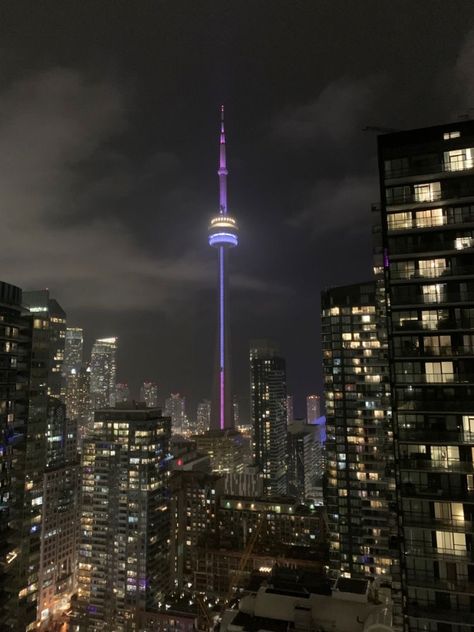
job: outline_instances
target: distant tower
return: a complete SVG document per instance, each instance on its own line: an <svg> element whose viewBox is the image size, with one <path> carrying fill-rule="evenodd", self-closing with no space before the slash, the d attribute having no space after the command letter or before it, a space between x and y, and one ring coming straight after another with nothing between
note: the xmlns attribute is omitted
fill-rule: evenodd
<svg viewBox="0 0 474 632"><path fill-rule="evenodd" d="M96 339L92 349L90 368L91 369L90 382L90 387L94 410L107 407L114 405L115 397L116 371L116 356L117 352L118 338L115 337Z"/></svg>
<svg viewBox="0 0 474 632"><path fill-rule="evenodd" d="M321 416L321 401L319 395L311 394L306 397L307 419L307 423L311 424L315 423L317 419Z"/></svg>
<svg viewBox="0 0 474 632"><path fill-rule="evenodd" d="M67 328L65 335L65 346L64 355L63 372L66 377L70 374L73 368L77 373L81 369L83 362L83 329L75 327L76 328Z"/></svg>
<svg viewBox="0 0 474 632"><path fill-rule="evenodd" d="M178 393L171 393L169 398L165 399L165 405L164 410L166 416L171 418L171 430L173 434L180 434L184 431L185 413L185 397L183 397Z"/></svg>
<svg viewBox="0 0 474 632"><path fill-rule="evenodd" d="M147 407L154 408L158 408L158 384L151 382L144 382L141 388L140 393L140 400L146 403Z"/></svg>
<svg viewBox="0 0 474 632"><path fill-rule="evenodd" d="M228 173L226 161L226 141L224 127L224 106L221 107L220 154L218 174L219 178L220 205L219 214L212 219L209 225L209 245L218 249L218 355L211 411L211 429L218 430L233 428L233 416L230 371L230 356L228 342L227 291L227 250L238 245L238 229L236 220L227 214L227 177Z"/></svg>

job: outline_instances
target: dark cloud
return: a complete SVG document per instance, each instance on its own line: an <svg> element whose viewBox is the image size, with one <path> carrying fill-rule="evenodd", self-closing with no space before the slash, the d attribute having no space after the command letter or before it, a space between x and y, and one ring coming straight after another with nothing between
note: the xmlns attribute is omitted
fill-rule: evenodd
<svg viewBox="0 0 474 632"><path fill-rule="evenodd" d="M4 80L0 88L0 150L1 278L27 288L48 286L68 311L70 323L84 325L89 336L120 335L119 375L136 387L142 378L158 379L164 392L183 390L193 402L209 393L215 331L215 255L206 244L206 223L217 207L217 112L220 101L227 102L231 204L241 225L241 245L232 255L232 312L236 391L247 394L247 341L254 336L279 337L288 360L289 387L299 398L298 413L305 393L321 387L319 331L319 291L325 286L366 279L371 269L371 203L377 201L376 134L362 131L365 126L403 128L434 124L460 116L474 106L474 31L470 31L474 10L471 1L455 0L448 6L439 0L365 0L364 4L346 0L264 0L253 4L211 0L142 3L139 11L134 3L32 3L19 0L3 10L0 26Z"/></svg>

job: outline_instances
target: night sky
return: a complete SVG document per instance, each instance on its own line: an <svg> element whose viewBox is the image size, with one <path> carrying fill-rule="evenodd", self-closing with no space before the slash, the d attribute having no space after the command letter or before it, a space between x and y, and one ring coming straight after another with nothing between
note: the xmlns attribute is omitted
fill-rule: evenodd
<svg viewBox="0 0 474 632"><path fill-rule="evenodd" d="M65 0L35 2L16 0L0 4L0 279L30 290L47 286L68 313L68 325L85 327L88 350L95 336L120 336L118 377L136 389L144 378L158 381L162 395L178 390L188 397L192 416L197 400L209 396L216 329L216 252L207 246L207 222L218 210L218 109L225 103L229 170L229 209L241 223L241 245L231 253L231 323L235 392L244 398L248 393L248 339L258 336L279 339L287 362L289 392L296 394L296 414L303 414L303 396L322 389L319 311L319 293L325 287L365 280L371 276L371 204L378 199L375 132L362 132L365 126L401 129L442 123L474 114L474 3L470 0L189 0L151 1Z"/></svg>

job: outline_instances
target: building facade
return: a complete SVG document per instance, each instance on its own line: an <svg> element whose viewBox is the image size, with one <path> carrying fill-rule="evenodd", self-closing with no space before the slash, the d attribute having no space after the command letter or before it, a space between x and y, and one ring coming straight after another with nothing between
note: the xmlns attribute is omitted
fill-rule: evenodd
<svg viewBox="0 0 474 632"><path fill-rule="evenodd" d="M117 364L118 337L96 339L92 348L90 367L90 389L93 409L96 410L114 405Z"/></svg>
<svg viewBox="0 0 474 632"><path fill-rule="evenodd" d="M170 428L169 419L160 416L160 412L134 404L96 412L92 433L83 441L82 472L82 500L81 535L79 554L77 618L78 630L90 632L109 630L120 632L138 629L138 621L145 611L157 609L160 596L168 590L169 574L169 533L168 475Z"/></svg>
<svg viewBox="0 0 474 632"><path fill-rule="evenodd" d="M275 355L276 350L275 346L258 344L251 344L250 355L251 392L252 419L254 426L255 454L255 462L262 471L266 490L269 495L283 495L287 493L287 446L286 367L284 358Z"/></svg>
<svg viewBox="0 0 474 632"><path fill-rule="evenodd" d="M0 629L16 631L20 616L18 592L23 588L24 567L25 561L22 548L23 518L26 468L25 464L30 364L30 332L22 317L22 294L21 289L7 283L0 282L0 467L0 625ZM28 622L35 620L33 615Z"/></svg>
<svg viewBox="0 0 474 632"><path fill-rule="evenodd" d="M76 327L72 328L68 327L65 334L65 346L64 355L63 372L66 377L74 370L77 372L82 368L83 362L83 329Z"/></svg>
<svg viewBox="0 0 474 632"><path fill-rule="evenodd" d="M182 434L185 429L185 421L186 417L185 410L185 398L178 393L171 393L169 398L165 399L164 415L171 417L171 428L173 434Z"/></svg>
<svg viewBox="0 0 474 632"><path fill-rule="evenodd" d="M147 381L142 384L140 391L140 401L144 401L148 407L153 408L158 408L158 384L151 382Z"/></svg>
<svg viewBox="0 0 474 632"><path fill-rule="evenodd" d="M394 423L402 553L402 584L405 603L405 630L435 632L472 632L474 628L474 482L474 181L474 122L467 121L431 128L390 134L379 138L379 158L386 281L389 315L391 376L394 395Z"/></svg>
<svg viewBox="0 0 474 632"><path fill-rule="evenodd" d="M321 416L321 399L319 395L312 394L306 397L306 404L307 422L310 424L315 423L317 419Z"/></svg>
<svg viewBox="0 0 474 632"><path fill-rule="evenodd" d="M393 551L393 538L397 536L393 438L390 399L390 386L385 323L383 316L383 299L378 284L374 282L335 288L322 292L322 323L327 435L327 477L326 500L330 533L330 568L333 574L352 578L378 577L387 584L398 581L398 556Z"/></svg>

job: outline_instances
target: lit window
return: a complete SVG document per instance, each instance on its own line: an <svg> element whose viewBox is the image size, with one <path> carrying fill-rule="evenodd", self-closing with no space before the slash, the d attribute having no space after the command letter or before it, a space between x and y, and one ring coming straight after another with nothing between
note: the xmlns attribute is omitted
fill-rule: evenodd
<svg viewBox="0 0 474 632"><path fill-rule="evenodd" d="M474 148L463 148L450 151L444 153L444 163L446 171L460 171L473 168L473 162Z"/></svg>
<svg viewBox="0 0 474 632"><path fill-rule="evenodd" d="M453 131L451 132L447 132L443 133L443 139L446 140L457 138L459 138L461 135L459 131Z"/></svg>
<svg viewBox="0 0 474 632"><path fill-rule="evenodd" d="M434 183L420 184L414 185L414 202L430 202L441 199L441 186L439 182L432 182Z"/></svg>

